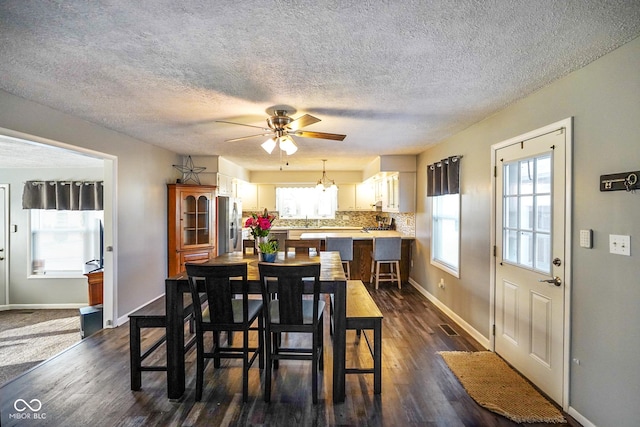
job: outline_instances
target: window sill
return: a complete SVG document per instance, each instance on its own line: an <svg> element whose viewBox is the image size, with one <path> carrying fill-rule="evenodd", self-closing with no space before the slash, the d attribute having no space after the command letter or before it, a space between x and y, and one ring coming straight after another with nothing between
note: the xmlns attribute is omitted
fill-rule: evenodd
<svg viewBox="0 0 640 427"><path fill-rule="evenodd" d="M79 273L59 273L37 274L31 274L27 276L27 279L87 279L82 273L78 272Z"/></svg>
<svg viewBox="0 0 640 427"><path fill-rule="evenodd" d="M433 259L431 259L431 264L436 267L440 269L457 278L460 278L460 275L459 270L457 270L450 266Z"/></svg>

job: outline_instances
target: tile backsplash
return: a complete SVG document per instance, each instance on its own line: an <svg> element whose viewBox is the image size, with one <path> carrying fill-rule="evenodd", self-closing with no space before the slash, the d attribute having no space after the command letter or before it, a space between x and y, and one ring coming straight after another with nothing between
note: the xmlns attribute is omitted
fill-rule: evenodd
<svg viewBox="0 0 640 427"><path fill-rule="evenodd" d="M361 227L377 227L377 222L376 217L380 216L394 219L396 230L407 235L415 235L415 213L387 213L371 211L337 211L334 219L311 219L307 220L301 219L282 219L278 218L278 212L271 211L270 214L275 214L277 219L274 222L274 226L281 227L314 227L331 226L342 227L346 226ZM263 212L249 212L243 211L243 224L252 213L260 214Z"/></svg>

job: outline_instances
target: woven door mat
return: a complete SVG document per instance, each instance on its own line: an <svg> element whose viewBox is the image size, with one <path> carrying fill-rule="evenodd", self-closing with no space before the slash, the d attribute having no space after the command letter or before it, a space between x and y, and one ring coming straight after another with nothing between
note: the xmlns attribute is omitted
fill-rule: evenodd
<svg viewBox="0 0 640 427"><path fill-rule="evenodd" d="M486 351L480 352L444 351L438 353L444 360L449 368L453 372L467 392L478 404L513 421L520 423L562 423L566 422L561 412L518 373L514 370L495 353Z"/></svg>

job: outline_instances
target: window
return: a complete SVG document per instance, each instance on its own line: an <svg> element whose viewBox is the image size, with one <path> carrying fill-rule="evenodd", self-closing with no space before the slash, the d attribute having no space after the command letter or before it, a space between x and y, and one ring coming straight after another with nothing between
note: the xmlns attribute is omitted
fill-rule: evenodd
<svg viewBox="0 0 640 427"><path fill-rule="evenodd" d="M460 194L450 194L446 195L436 196L432 198L432 240L431 263L456 277L459 277L459 248Z"/></svg>
<svg viewBox="0 0 640 427"><path fill-rule="evenodd" d="M32 209L30 218L31 236L30 248L31 264L30 275L37 276L72 277L80 277L84 272L85 263L100 258L100 226L103 215L103 211L74 211L38 210Z"/></svg>
<svg viewBox="0 0 640 427"><path fill-rule="evenodd" d="M546 273L551 273L551 225L552 213L551 174L552 162L549 153L541 156L508 163L504 165L503 218L503 257L504 261L526 268Z"/></svg>
<svg viewBox="0 0 640 427"><path fill-rule="evenodd" d="M337 206L337 188L327 188L323 190L319 190L315 187L278 187L276 190L276 208L279 213L279 217L283 219L334 219Z"/></svg>

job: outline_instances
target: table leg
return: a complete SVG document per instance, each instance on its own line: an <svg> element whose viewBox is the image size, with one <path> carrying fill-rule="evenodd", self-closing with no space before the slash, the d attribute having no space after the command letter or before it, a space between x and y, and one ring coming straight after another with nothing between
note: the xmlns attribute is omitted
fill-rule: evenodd
<svg viewBox="0 0 640 427"><path fill-rule="evenodd" d="M184 296L176 280L166 279L165 284L166 312L167 320L166 335L167 371L167 385L168 397L171 399L177 399L181 398L185 390L185 374L184 341L183 306Z"/></svg>
<svg viewBox="0 0 640 427"><path fill-rule="evenodd" d="M345 398L345 368L346 346L346 282L336 284L334 296L334 313L333 358L333 401L336 403L344 402Z"/></svg>

